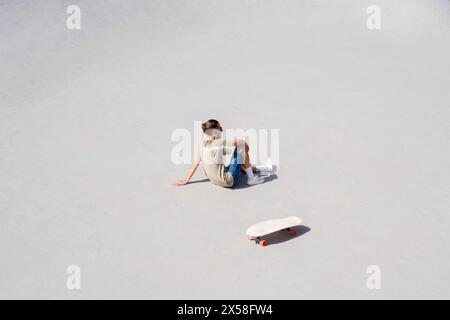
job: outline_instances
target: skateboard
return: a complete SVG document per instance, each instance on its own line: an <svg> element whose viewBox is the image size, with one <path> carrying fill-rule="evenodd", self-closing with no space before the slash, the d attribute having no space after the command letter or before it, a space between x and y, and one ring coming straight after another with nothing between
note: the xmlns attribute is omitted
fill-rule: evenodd
<svg viewBox="0 0 450 320"><path fill-rule="evenodd" d="M265 239L262 239L263 236L279 231L285 231L289 232L291 236L297 236L297 231L294 227L299 225L302 223L302 219L294 216L284 218L280 219L274 219L262 221L255 224L249 227L246 232L248 239L262 246L266 246L269 242Z"/></svg>

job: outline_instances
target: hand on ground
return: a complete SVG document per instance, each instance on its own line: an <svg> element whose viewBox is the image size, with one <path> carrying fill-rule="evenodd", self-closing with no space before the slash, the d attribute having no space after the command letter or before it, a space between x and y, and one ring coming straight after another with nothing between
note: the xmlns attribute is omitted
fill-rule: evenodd
<svg viewBox="0 0 450 320"><path fill-rule="evenodd" d="M173 185L180 186L182 186L188 184L189 181L186 179L182 179L180 180L179 180L173 183Z"/></svg>

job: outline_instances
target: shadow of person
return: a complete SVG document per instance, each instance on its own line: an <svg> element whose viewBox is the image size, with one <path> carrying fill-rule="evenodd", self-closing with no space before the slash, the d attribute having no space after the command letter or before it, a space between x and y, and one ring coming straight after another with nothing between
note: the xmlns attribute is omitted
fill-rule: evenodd
<svg viewBox="0 0 450 320"><path fill-rule="evenodd" d="M291 228L297 230L297 235L293 236L288 232L283 230L272 233L261 237L262 239L267 240L267 246L274 245L293 240L300 237L305 234L311 230L312 229L308 227L303 225L299 225Z"/></svg>

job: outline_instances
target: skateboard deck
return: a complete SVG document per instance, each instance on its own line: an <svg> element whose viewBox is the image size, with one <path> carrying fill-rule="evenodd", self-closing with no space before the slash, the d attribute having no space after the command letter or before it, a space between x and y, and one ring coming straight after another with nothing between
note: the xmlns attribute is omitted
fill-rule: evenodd
<svg viewBox="0 0 450 320"><path fill-rule="evenodd" d="M263 236L279 231L284 230L289 232L293 236L297 236L297 231L294 227L299 225L302 223L302 219L294 216L284 218L280 219L274 219L262 221L255 224L249 227L246 232L249 240L255 241L255 243L264 246L268 244L268 240L262 239Z"/></svg>

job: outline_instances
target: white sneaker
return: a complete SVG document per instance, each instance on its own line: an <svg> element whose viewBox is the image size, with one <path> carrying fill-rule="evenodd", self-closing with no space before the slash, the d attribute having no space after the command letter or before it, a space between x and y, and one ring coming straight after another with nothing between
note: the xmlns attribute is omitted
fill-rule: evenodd
<svg viewBox="0 0 450 320"><path fill-rule="evenodd" d="M273 168L273 165L271 159L269 158L264 164L256 166L257 170L262 173L268 173L272 172Z"/></svg>
<svg viewBox="0 0 450 320"><path fill-rule="evenodd" d="M256 176L252 177L254 178L248 179L247 180L247 184L250 185L255 185L263 183L265 180L263 178Z"/></svg>

